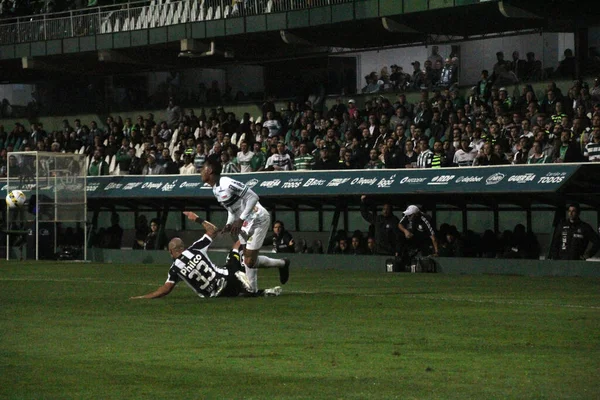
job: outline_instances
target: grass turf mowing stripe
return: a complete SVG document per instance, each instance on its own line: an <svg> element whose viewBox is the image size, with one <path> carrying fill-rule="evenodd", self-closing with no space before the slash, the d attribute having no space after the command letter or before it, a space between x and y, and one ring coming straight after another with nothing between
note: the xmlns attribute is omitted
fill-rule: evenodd
<svg viewBox="0 0 600 400"><path fill-rule="evenodd" d="M569 304L553 303L542 303L508 300L479 299L460 297L433 296L424 294L411 294L401 293L359 294L347 292L319 291L284 290L284 293L307 295L349 295L363 297L381 297L402 296L417 299L436 301L457 302L464 302L486 304L511 305L521 306L544 307L558 307L584 309L600 310L600 306L589 306ZM0 278L0 281L29 282L33 281L71 283L85 283L115 285L144 286L153 287L158 287L160 284L148 283L113 281L89 279L84 278L80 279L32 278Z"/></svg>

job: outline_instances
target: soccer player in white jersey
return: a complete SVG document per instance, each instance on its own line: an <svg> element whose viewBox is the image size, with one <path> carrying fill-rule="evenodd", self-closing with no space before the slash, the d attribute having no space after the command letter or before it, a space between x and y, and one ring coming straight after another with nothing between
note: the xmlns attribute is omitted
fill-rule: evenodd
<svg viewBox="0 0 600 400"><path fill-rule="evenodd" d="M262 296L277 296L282 291L280 287L271 288L259 291L253 290L246 275L242 270L239 258L238 249L233 249L228 258L226 265L222 267L215 265L208 256L207 251L217 233L216 227L208 221L204 221L192 212L183 212L188 218L202 224L206 231L205 235L186 248L183 241L179 238L175 238L170 241L168 248L173 259L166 282L156 290L144 295L131 297L131 299L150 299L162 297L168 295L180 281L184 282L200 297L228 297L247 296L251 297Z"/></svg>
<svg viewBox="0 0 600 400"><path fill-rule="evenodd" d="M259 256L259 251L270 230L271 222L270 214L260 203L257 194L243 183L221 175L221 163L215 159L208 159L201 170L202 181L213 187L213 192L218 202L228 211L228 219L223 231L229 231L233 237L237 237L244 248L242 264L245 268L246 273L254 291L258 291L257 268L279 268L280 281L283 285L288 281L290 260L286 258L280 259L271 258L264 256Z"/></svg>

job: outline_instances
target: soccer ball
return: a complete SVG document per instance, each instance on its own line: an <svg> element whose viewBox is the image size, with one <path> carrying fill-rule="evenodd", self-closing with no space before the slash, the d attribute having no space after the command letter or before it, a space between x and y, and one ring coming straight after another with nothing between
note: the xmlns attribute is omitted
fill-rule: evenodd
<svg viewBox="0 0 600 400"><path fill-rule="evenodd" d="M27 199L26 195L20 190L11 190L6 197L6 203L9 209L10 208L15 208L20 207L24 205Z"/></svg>

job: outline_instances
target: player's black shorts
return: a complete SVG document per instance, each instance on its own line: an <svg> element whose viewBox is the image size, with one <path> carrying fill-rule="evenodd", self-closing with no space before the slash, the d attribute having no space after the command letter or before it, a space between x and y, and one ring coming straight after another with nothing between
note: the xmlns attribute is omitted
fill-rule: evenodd
<svg viewBox="0 0 600 400"><path fill-rule="evenodd" d="M239 280L234 274L239 271L244 272L244 270L242 267L238 253L232 250L229 254L227 258L226 264L223 266L229 271L229 275L227 278L227 284L225 288L220 295L222 297L236 297L242 295L248 294L242 284Z"/></svg>

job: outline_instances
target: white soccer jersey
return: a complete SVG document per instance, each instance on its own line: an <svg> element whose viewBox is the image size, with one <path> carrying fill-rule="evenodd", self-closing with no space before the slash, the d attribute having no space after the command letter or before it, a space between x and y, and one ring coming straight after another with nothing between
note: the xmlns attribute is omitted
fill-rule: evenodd
<svg viewBox="0 0 600 400"><path fill-rule="evenodd" d="M258 196L249 188L243 183L228 177L222 176L217 184L213 188L213 193L218 201L228 212L227 224L231 224L235 219L239 218L243 220L252 219L268 214L267 210L258 202Z"/></svg>
<svg viewBox="0 0 600 400"><path fill-rule="evenodd" d="M238 151L237 157L238 163L240 167L240 172L243 173L252 172L251 163L252 158L254 155L254 153L250 151L244 154L241 150L239 153Z"/></svg>
<svg viewBox="0 0 600 400"><path fill-rule="evenodd" d="M462 149L460 149L455 152L454 157L453 163L459 166L459 167L472 166L474 160L478 154L477 150L473 149L467 153Z"/></svg>

